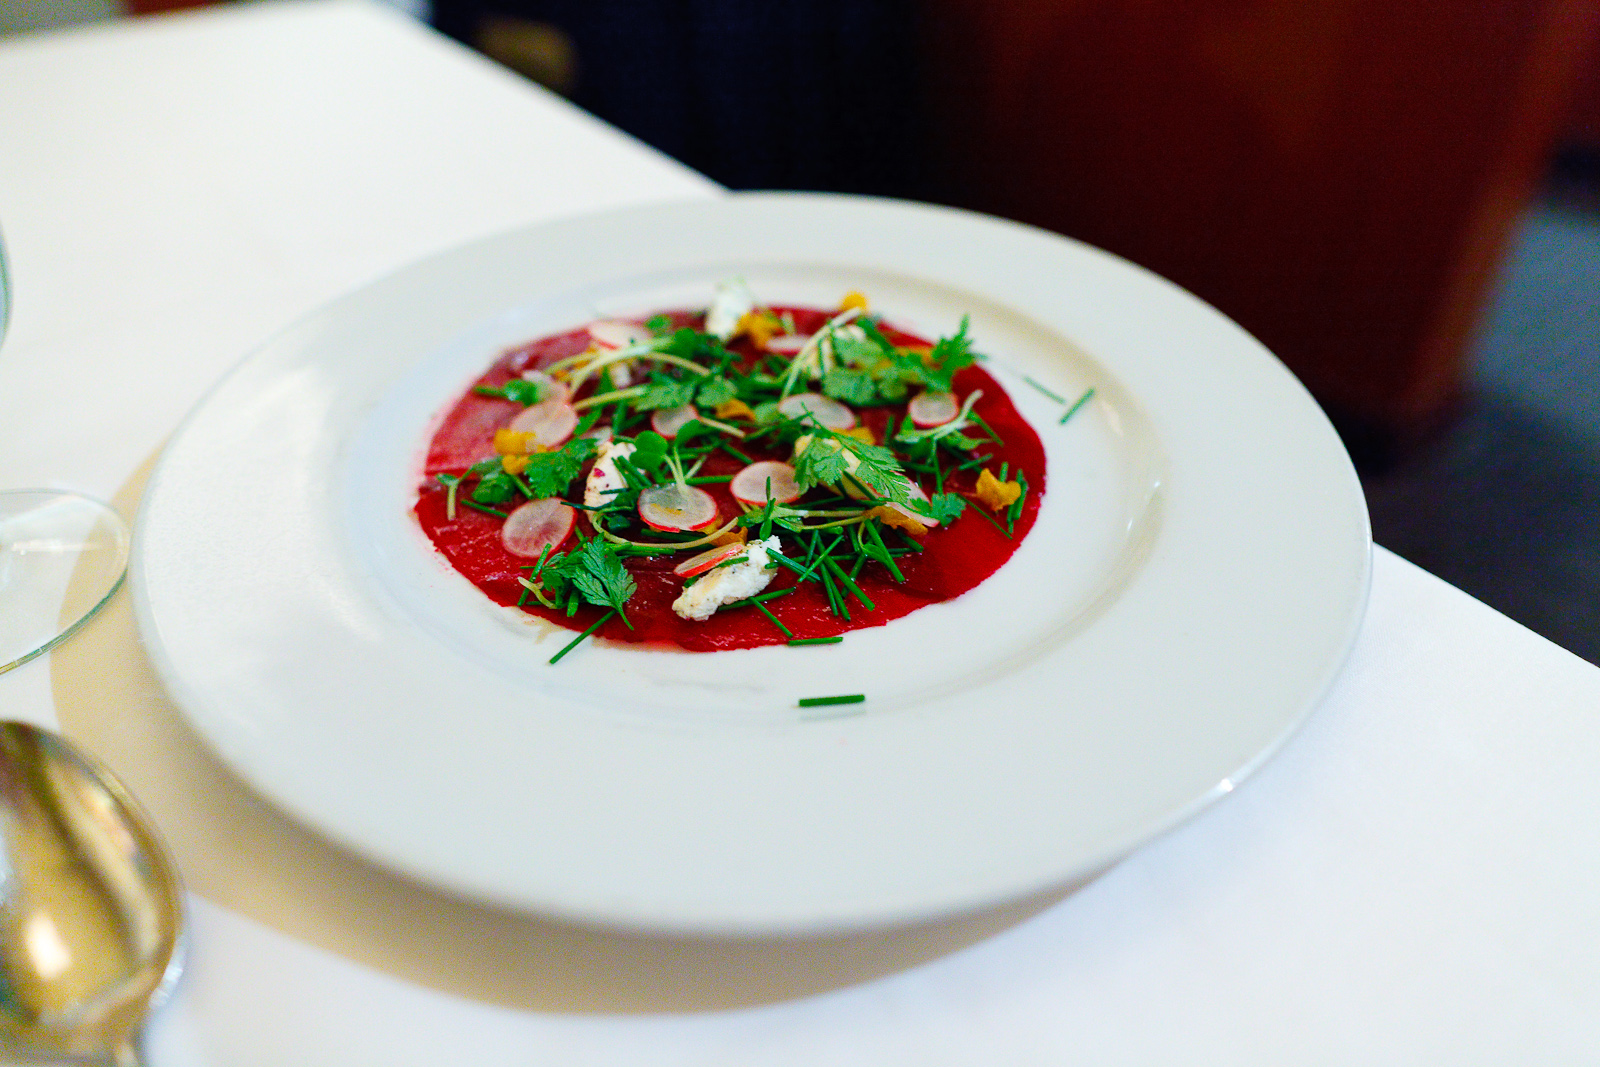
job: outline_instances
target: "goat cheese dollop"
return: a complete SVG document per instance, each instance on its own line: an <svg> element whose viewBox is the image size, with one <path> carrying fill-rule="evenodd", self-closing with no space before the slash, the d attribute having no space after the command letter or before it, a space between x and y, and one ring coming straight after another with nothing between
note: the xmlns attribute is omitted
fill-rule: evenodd
<svg viewBox="0 0 1600 1067"><path fill-rule="evenodd" d="M601 443L596 452L596 459L585 482L584 503L586 507L595 508L608 504L616 493L626 487L626 480L616 466L616 458L630 456L636 449L632 443L608 440Z"/></svg>
<svg viewBox="0 0 1600 1067"><path fill-rule="evenodd" d="M675 614L686 620L703 621L709 618L721 607L758 594L771 582L776 570L768 569L769 551L777 552L780 540L774 535L763 541L751 542L741 560L706 572L684 590L671 606Z"/></svg>

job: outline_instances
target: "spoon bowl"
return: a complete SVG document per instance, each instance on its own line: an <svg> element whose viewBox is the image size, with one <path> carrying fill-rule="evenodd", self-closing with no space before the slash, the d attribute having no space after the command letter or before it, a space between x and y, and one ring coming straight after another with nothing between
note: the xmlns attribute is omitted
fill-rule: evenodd
<svg viewBox="0 0 1600 1067"><path fill-rule="evenodd" d="M125 1067L138 1065L137 1037L145 1014L167 994L181 967L182 894L173 863L143 811L110 772L58 735L23 722L0 722L0 1053L37 1059L70 1057Z"/></svg>

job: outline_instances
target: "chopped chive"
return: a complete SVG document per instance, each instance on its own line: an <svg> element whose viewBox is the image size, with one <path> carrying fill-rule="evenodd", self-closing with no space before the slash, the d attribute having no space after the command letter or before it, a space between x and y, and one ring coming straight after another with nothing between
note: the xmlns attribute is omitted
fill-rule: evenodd
<svg viewBox="0 0 1600 1067"><path fill-rule="evenodd" d="M1095 388L1091 387L1073 403L1061 418L1058 423L1063 425L1086 403L1095 395Z"/></svg>
<svg viewBox="0 0 1600 1067"><path fill-rule="evenodd" d="M972 411L969 416L982 427L994 443L1003 445L1003 440L1000 436L976 411Z"/></svg>
<svg viewBox="0 0 1600 1067"><path fill-rule="evenodd" d="M967 510L979 515L996 528L998 532L1010 539L1011 535L1007 533L1005 528L1000 525L998 521L987 513L981 503L975 500L971 502L975 505Z"/></svg>
<svg viewBox="0 0 1600 1067"><path fill-rule="evenodd" d="M469 499L462 498L458 500L458 503L477 511L503 519L508 518L508 513L483 505L477 503Z"/></svg>
<svg viewBox="0 0 1600 1067"><path fill-rule="evenodd" d="M875 610L875 604L862 592L858 586L831 557L825 557L825 564L833 568L835 578L851 592L869 611Z"/></svg>
<svg viewBox="0 0 1600 1067"><path fill-rule="evenodd" d="M802 646L832 644L842 643L844 639L842 635L840 636L809 638L792 638L786 643L790 646Z"/></svg>
<svg viewBox="0 0 1600 1067"><path fill-rule="evenodd" d="M720 443L718 447L727 452L735 458L738 459L748 465L754 462L751 458L735 449L731 446L725 443Z"/></svg>
<svg viewBox="0 0 1600 1067"><path fill-rule="evenodd" d="M1067 404L1066 399L1048 388L1032 378L1028 376L1024 375L1023 380L1045 395L1062 404Z"/></svg>
<svg viewBox="0 0 1600 1067"><path fill-rule="evenodd" d="M801 580L815 580L807 568L779 553L768 552L769 558L799 575Z"/></svg>
<svg viewBox="0 0 1600 1067"><path fill-rule="evenodd" d="M894 561L894 557L884 542L881 535L878 531L876 523L866 523L865 525L869 534L882 554L879 559L890 571L896 582L903 583L906 579Z"/></svg>
<svg viewBox="0 0 1600 1067"><path fill-rule="evenodd" d="M765 604L759 601L753 601L754 605L763 614L788 638L793 638L793 632L786 626L767 608Z"/></svg>
<svg viewBox="0 0 1600 1067"><path fill-rule="evenodd" d="M685 478L685 483L689 485L716 484L732 482L732 475L725 475L723 476L705 476L689 478Z"/></svg>
<svg viewBox="0 0 1600 1067"><path fill-rule="evenodd" d="M819 572L822 578L827 596L833 613L849 621L851 617L847 603L837 584L824 566Z"/></svg>
<svg viewBox="0 0 1600 1067"><path fill-rule="evenodd" d="M581 633L548 661L552 665L556 663L586 638L591 635L618 612L612 610L603 616Z"/></svg>
<svg viewBox="0 0 1600 1067"><path fill-rule="evenodd" d="M799 707L810 707L853 704L865 702L865 694L852 694L850 695L802 698L798 702Z"/></svg>

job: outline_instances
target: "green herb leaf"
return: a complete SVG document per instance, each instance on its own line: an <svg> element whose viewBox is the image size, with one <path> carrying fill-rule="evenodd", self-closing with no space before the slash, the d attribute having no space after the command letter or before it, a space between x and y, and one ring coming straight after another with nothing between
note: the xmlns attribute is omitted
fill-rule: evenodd
<svg viewBox="0 0 1600 1067"><path fill-rule="evenodd" d="M717 375L700 379L697 385L695 400L700 406L713 408L736 398L739 391L736 385L727 378Z"/></svg>
<svg viewBox="0 0 1600 1067"><path fill-rule="evenodd" d="M471 500L479 503L490 504L504 503L520 495L513 479L502 470L485 475L471 493Z"/></svg>
<svg viewBox="0 0 1600 1067"><path fill-rule="evenodd" d="M635 450L629 458L634 466L645 472L652 472L658 469L665 460L670 446L663 436L653 431L643 431L633 439Z"/></svg>
<svg viewBox="0 0 1600 1067"><path fill-rule="evenodd" d="M823 379L822 391L826 396L849 404L862 405L874 403L879 397L879 390L870 373L864 370L854 370L842 368L833 368L828 371Z"/></svg>
<svg viewBox="0 0 1600 1067"><path fill-rule="evenodd" d="M574 438L558 451L532 454L523 475L526 484L536 498L561 496L566 492L584 464L593 456L598 445L592 438Z"/></svg>
<svg viewBox="0 0 1600 1067"><path fill-rule="evenodd" d="M593 538L574 554L582 562L582 569L575 571L570 577L572 584L587 601L598 606L614 608L621 614L626 603L636 592L636 583L622 563L603 539Z"/></svg>
<svg viewBox="0 0 1600 1067"><path fill-rule="evenodd" d="M661 379L646 388L644 392L633 400L632 406L641 410L654 410L679 407L691 403L695 397L698 380Z"/></svg>
<svg viewBox="0 0 1600 1067"><path fill-rule="evenodd" d="M955 493L937 493L930 498L927 514L942 524L947 524L960 516L966 508L966 500Z"/></svg>

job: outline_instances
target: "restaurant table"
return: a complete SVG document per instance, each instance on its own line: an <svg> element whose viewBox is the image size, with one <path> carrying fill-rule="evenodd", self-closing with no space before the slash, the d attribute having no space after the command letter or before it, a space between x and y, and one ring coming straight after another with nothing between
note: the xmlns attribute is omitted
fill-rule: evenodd
<svg viewBox="0 0 1600 1067"><path fill-rule="evenodd" d="M113 765L153 813L185 870L191 932L187 972L148 1032L155 1067L414 1065L1187 1064L1574 1064L1600 1061L1600 671L1379 547L1366 619L1346 668L1298 734L1232 793L1078 890L912 929L792 942L670 940L600 931L475 907L370 867L290 822L224 772L174 709L142 656L127 592L55 653L0 676L0 714L58 727ZM387 8L311 0L220 8L0 41L0 218L11 253L17 311L0 359L0 487L60 486L113 499L130 516L161 444L225 371L263 341L323 303L427 254L518 224L655 201L722 196L716 185Z"/></svg>

